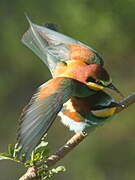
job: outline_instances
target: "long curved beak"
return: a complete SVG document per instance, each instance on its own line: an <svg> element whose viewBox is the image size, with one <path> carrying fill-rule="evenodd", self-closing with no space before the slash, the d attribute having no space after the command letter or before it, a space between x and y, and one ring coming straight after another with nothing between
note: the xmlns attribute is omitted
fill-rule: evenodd
<svg viewBox="0 0 135 180"><path fill-rule="evenodd" d="M117 93L118 97L123 99L124 97L122 93L111 83L110 84L106 86L100 85L97 84L92 82L88 82L87 85L90 89L92 89L96 91L105 90L105 92L110 93L108 92L112 93L110 92L115 93L113 92Z"/></svg>
<svg viewBox="0 0 135 180"><path fill-rule="evenodd" d="M112 83L108 85L107 88L108 90L108 88L115 92L120 96L118 97L124 98L124 96Z"/></svg>

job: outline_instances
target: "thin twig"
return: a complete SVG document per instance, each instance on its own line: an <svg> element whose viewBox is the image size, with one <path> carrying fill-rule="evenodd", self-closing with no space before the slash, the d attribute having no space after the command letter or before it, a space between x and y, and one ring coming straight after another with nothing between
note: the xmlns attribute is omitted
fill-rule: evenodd
<svg viewBox="0 0 135 180"><path fill-rule="evenodd" d="M87 133L83 132L81 132L76 134L70 139L70 140L55 153L49 157L48 158L44 163L49 167L53 166L54 165L60 160L65 157L65 155L69 153L74 148L82 141L87 137ZM122 105L118 107L117 108L115 112L116 113L118 113L125 109L127 109L127 107L134 103L135 103L135 92L129 96L128 97L124 99L118 104ZM36 173L38 167L36 168L37 167L32 167L27 170L27 172L18 180L38 180L39 178Z"/></svg>

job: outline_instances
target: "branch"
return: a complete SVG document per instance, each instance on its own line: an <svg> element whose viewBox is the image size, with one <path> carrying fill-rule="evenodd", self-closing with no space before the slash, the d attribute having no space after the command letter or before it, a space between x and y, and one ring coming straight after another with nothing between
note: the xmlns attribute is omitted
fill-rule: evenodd
<svg viewBox="0 0 135 180"><path fill-rule="evenodd" d="M36 171L37 173L37 168L33 166L33 167L28 168L27 172L18 180L39 180L39 176L38 178Z"/></svg>
<svg viewBox="0 0 135 180"><path fill-rule="evenodd" d="M87 136L87 133L83 132L78 132L80 133L76 133L68 142L67 140L67 143L63 146L54 154L49 157L45 162L45 164L49 167L53 166L55 164L60 160L75 147Z"/></svg>
<svg viewBox="0 0 135 180"><path fill-rule="evenodd" d="M125 109L126 109L131 105L134 103L135 103L135 92L129 96L128 97L124 99L118 104L122 105L118 107L117 108L115 112L116 113L118 113Z"/></svg>
<svg viewBox="0 0 135 180"><path fill-rule="evenodd" d="M63 146L55 153L49 157L48 158L44 163L48 166L48 168L54 165L65 156L82 141L87 137L87 133L85 132L80 132L78 133L77 133ZM117 108L115 112L116 113L118 113L125 109L127 109L131 104L135 103L135 92L129 96L128 97L124 99L118 104L122 105L118 107ZM40 164L36 167L32 167L27 170L27 172L18 180L38 180L39 178L36 173L38 166L40 166Z"/></svg>

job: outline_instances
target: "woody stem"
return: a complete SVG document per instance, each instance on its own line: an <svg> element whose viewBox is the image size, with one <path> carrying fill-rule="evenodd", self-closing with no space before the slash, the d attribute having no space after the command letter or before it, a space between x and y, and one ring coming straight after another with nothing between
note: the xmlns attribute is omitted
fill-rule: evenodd
<svg viewBox="0 0 135 180"><path fill-rule="evenodd" d="M63 158L72 150L82 141L87 137L87 133L85 132L78 132L80 133L76 133L72 138L68 140L66 144L61 147L57 152L48 157L48 159L44 162L48 167L49 168L54 165L60 160ZM118 113L125 109L127 109L127 107L134 103L135 103L135 92L129 96L128 97L124 99L119 103L122 106L117 107L115 113ZM39 180L39 176L38 178L36 171L37 173L38 166L36 167L32 167L27 170L27 172L18 180Z"/></svg>

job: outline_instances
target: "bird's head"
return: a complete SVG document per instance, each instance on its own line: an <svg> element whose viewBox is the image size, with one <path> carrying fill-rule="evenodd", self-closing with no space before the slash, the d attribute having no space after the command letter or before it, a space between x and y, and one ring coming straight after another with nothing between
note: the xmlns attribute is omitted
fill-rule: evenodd
<svg viewBox="0 0 135 180"><path fill-rule="evenodd" d="M109 75L107 71L101 66L97 64L91 64L90 66L89 64L88 70L89 68L88 72L88 76L86 80L86 83L88 87L94 90L98 91L100 90L111 89L111 90L116 92L119 96L123 97L123 96L117 88L112 84L112 80Z"/></svg>

